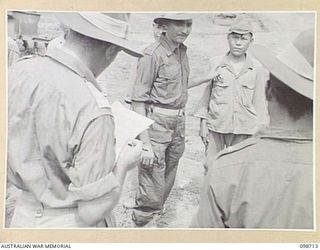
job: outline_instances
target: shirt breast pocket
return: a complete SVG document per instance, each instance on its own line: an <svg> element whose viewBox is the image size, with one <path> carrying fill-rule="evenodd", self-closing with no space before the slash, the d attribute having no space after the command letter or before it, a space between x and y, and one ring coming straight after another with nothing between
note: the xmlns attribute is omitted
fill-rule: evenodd
<svg viewBox="0 0 320 250"><path fill-rule="evenodd" d="M162 65L159 70L159 77L163 79L164 80L170 81L174 80L177 81L179 77L180 73L180 69L179 65L174 63L169 62L167 63Z"/></svg>
<svg viewBox="0 0 320 250"><path fill-rule="evenodd" d="M253 103L253 97L255 89L255 76L254 76L251 74L248 76L242 78L240 84L240 89L242 104L246 107L252 107Z"/></svg>
<svg viewBox="0 0 320 250"><path fill-rule="evenodd" d="M213 83L214 85L212 92L216 104L220 104L227 103L228 99L229 85L226 81L220 80Z"/></svg>

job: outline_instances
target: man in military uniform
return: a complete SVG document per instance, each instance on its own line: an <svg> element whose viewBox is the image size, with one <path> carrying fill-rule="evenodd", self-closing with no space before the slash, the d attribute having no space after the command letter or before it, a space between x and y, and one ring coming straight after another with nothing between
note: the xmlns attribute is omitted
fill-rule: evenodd
<svg viewBox="0 0 320 250"><path fill-rule="evenodd" d="M130 88L129 88L124 100L127 104L131 105L132 101L131 99L133 84L136 78L136 75L137 61L135 61L132 67L134 69L130 75L129 80ZM160 38L162 33L164 32L163 29L162 25L158 23L152 22L153 37L156 42L159 38ZM150 45L150 43L146 43L148 44L143 44L141 45L141 49L142 51Z"/></svg>
<svg viewBox="0 0 320 250"><path fill-rule="evenodd" d="M264 70L261 64L247 53L247 51L253 40L253 33L251 23L243 17L240 17L232 23L227 37L228 41L229 49L227 53L213 57L210 61L210 71L207 77L194 79L190 85L195 86L207 81L211 81L205 88L203 96L199 99L199 103L193 116L200 117L200 135L206 147L206 154L207 158L205 168L211 162L216 153L227 147L234 145L246 139L255 133L262 124L267 124L268 120L265 95L265 83L266 79Z"/></svg>
<svg viewBox="0 0 320 250"><path fill-rule="evenodd" d="M209 171L201 197L199 208L192 222L192 227L262 228L299 229L310 229L314 228L313 199L313 81L314 45L314 30L308 30L298 35L277 57L266 47L257 45L252 47L252 51L257 58L270 72L270 79L267 84L266 93L270 118L270 125L265 129L260 131L253 137L219 152Z"/></svg>
<svg viewBox="0 0 320 250"><path fill-rule="evenodd" d="M135 56L142 56L131 41L127 40L129 15L117 13L79 12L57 12L57 17L66 27L66 42L60 47L49 50L45 57L26 58L13 65L9 72L8 99L8 180L23 191L17 201L10 227L45 228L84 227L105 227L104 218L109 217L111 211L118 201L126 172L140 162L142 146L126 147L115 162L115 146L114 123L111 108L107 100L102 94L95 79L104 69L110 65L121 50Z"/></svg>
<svg viewBox="0 0 320 250"><path fill-rule="evenodd" d="M190 34L192 26L192 18L184 14L171 13L155 18L154 22L162 25L165 32L161 36L158 41L146 48L143 56L138 63L137 75L132 94L132 106L135 111L154 120L155 122L148 131L139 136L143 143L142 163L139 168L139 185L136 197L136 206L133 212L133 220L137 226L143 226L152 220L155 215L160 213L169 194L174 183L179 161L184 151L185 145L185 121L184 110L187 99L187 88L189 73L189 65L186 51L186 47L183 43Z"/></svg>

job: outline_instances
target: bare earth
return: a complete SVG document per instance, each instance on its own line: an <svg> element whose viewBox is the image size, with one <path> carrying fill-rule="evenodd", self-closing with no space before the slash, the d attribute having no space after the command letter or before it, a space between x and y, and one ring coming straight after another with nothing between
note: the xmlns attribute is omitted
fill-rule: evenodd
<svg viewBox="0 0 320 250"><path fill-rule="evenodd" d="M163 228L187 228L197 207L203 176L204 148L198 135L199 120L191 116L192 111L197 101L201 96L202 92L202 87L198 87L189 91L189 97L187 106L186 127L186 147L184 155L181 160L179 166L175 184L171 193L166 203L166 211L160 218L158 222L158 227ZM211 57L225 53L227 49L226 33L228 28L227 26L220 25L215 22L214 13L194 14L193 30L186 42L191 70L191 77L205 74L208 70L208 62ZM252 20L254 29L254 42L266 45L271 48L277 51L281 48L298 33L306 28L314 28L314 15L309 13L291 13L287 14L281 13L250 13L246 15ZM121 52L115 61L99 78L99 82L111 101L119 100L123 100L127 92L131 73L134 69L133 66L136 59L133 58ZM132 201L134 197L134 191L137 184L137 171L135 168L127 177L120 201L114 210L118 227L132 227L131 216L132 210L125 207L124 204ZM132 23L131 34L132 38L142 41L147 44L152 42L152 30L151 25L154 14L149 13L147 14L132 14ZM42 15L39 25L39 32L43 34L59 34L56 21L50 14ZM10 217L10 213L7 217L7 222Z"/></svg>

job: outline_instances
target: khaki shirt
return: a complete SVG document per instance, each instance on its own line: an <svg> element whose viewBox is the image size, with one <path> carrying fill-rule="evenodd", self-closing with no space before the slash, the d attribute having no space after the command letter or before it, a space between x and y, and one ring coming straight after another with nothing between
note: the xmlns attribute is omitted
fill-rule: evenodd
<svg viewBox="0 0 320 250"><path fill-rule="evenodd" d="M211 83L207 85L194 114L197 117L203 118L207 119L209 129L215 132L223 133L244 134L254 134L257 130L259 124L268 124L267 104L265 96L265 91L266 75L260 63L248 55L246 56L246 60L238 76L232 67L227 55L214 57L210 61L210 68L215 71L215 75L219 75L219 80Z"/></svg>
<svg viewBox="0 0 320 250"><path fill-rule="evenodd" d="M103 97L97 88L97 84L91 71L77 58L60 49L53 49L44 57L34 57L21 60L11 67L9 72L8 101L8 177L17 187L33 194L46 207L56 208L77 207L77 201L90 200L106 195L113 199L119 192L119 184L112 171L114 166L115 156L114 122L108 101Z"/></svg>
<svg viewBox="0 0 320 250"><path fill-rule="evenodd" d="M314 228L313 219L313 144L311 131L293 131L275 128L268 128L253 137L222 151L217 155L217 159L213 162L206 179L202 192L198 211L192 222L192 227L219 228L223 227L236 228L268 228L291 229L310 229Z"/></svg>
<svg viewBox="0 0 320 250"><path fill-rule="evenodd" d="M136 80L135 81L132 94L132 101L137 101L150 103L161 104L170 108L183 108L187 101L187 89L189 73L189 64L186 52L186 47L182 43L178 48L172 46L164 35L162 35L157 42L153 43L144 50L144 57L140 58L138 63Z"/></svg>

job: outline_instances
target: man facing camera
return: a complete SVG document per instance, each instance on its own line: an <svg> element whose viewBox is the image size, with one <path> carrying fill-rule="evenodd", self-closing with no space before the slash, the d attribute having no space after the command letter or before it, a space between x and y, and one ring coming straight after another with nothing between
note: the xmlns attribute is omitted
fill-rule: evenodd
<svg viewBox="0 0 320 250"><path fill-rule="evenodd" d="M191 227L262 228L295 229L310 229L314 228L313 201L313 101L314 37L314 30L308 30L298 35L277 57L266 47L257 45L252 47L252 52L256 57L270 72L270 79L267 84L266 93L270 118L270 125L257 133L254 137L221 151L213 162L206 179L198 211L193 220Z"/></svg>
<svg viewBox="0 0 320 250"><path fill-rule="evenodd" d="M135 111L154 120L149 130L140 135L140 139L143 143L142 163L139 167L139 185L136 197L136 205L133 212L133 220L136 226L140 227L145 225L150 222L149 226L156 226L152 224L157 216L161 211L174 183L179 162L179 160L183 154L185 146L185 116L184 111L187 99L187 89L189 74L189 65L184 42L190 34L192 26L192 18L185 14L170 13L161 16L154 19L154 22L161 25L164 32L159 39L144 50L144 57L141 58L138 63L137 75L132 94L132 106Z"/></svg>
<svg viewBox="0 0 320 250"><path fill-rule="evenodd" d="M247 52L253 41L253 33L251 23L245 18L240 17L231 24L227 38L229 47L229 51L223 55L216 56L210 60L210 71L207 77L200 79L194 79L191 85L195 86L205 82L210 81L205 90L194 115L200 118L200 135L206 147L206 162L205 167L207 167L217 153L225 148L235 145L253 135L263 124L267 124L267 112L265 95L264 91L265 85L265 73L261 64L256 60L250 56Z"/></svg>

